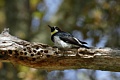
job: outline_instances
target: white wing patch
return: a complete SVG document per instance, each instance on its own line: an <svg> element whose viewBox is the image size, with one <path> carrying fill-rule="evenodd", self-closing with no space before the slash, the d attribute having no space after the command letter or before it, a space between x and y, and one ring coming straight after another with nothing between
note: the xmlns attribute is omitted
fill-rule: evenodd
<svg viewBox="0 0 120 80"><path fill-rule="evenodd" d="M77 38L73 37L81 46L82 44Z"/></svg>

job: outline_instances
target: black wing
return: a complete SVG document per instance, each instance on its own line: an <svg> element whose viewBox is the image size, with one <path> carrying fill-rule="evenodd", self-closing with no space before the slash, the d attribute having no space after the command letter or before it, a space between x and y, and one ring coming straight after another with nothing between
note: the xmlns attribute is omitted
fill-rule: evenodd
<svg viewBox="0 0 120 80"><path fill-rule="evenodd" d="M83 42L73 37L69 37L66 36L62 37L59 38L65 42L72 44L79 45L79 46L83 44L88 44L85 42Z"/></svg>
<svg viewBox="0 0 120 80"><path fill-rule="evenodd" d="M83 47L89 49L90 49L90 48L82 44L88 44L85 42L83 42L73 37L69 37L65 36L66 37L61 37L59 38L65 42L72 44L77 45L81 47Z"/></svg>
<svg viewBox="0 0 120 80"><path fill-rule="evenodd" d="M62 32L62 33L58 35L60 35L60 39L64 41L65 42L72 44L78 45L81 46L83 44L88 44L85 42L83 42L72 36L70 33Z"/></svg>
<svg viewBox="0 0 120 80"><path fill-rule="evenodd" d="M83 44L87 44L88 43L78 40Z"/></svg>

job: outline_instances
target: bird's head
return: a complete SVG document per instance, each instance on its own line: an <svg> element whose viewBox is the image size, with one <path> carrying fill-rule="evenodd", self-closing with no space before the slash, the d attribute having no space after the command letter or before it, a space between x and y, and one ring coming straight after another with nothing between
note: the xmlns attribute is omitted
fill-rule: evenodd
<svg viewBox="0 0 120 80"><path fill-rule="evenodd" d="M49 24L48 27L50 27L51 31L51 35L55 34L56 33L61 31L58 27L54 26L55 27L51 27Z"/></svg>

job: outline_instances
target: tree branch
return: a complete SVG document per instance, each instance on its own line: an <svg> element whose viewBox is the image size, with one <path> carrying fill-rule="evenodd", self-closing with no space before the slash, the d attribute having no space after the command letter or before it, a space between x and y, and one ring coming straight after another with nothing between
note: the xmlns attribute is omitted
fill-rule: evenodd
<svg viewBox="0 0 120 80"><path fill-rule="evenodd" d="M116 71L120 71L120 50L116 50L109 48L101 48L87 49L83 48L75 49L61 50L57 48L54 48L46 44L38 43L31 43L24 40L22 40L16 37L10 35L8 29L5 29L0 35L0 61L4 62L8 62L8 61L14 64L19 64L35 68L37 68L49 70L55 70L72 69L78 69L83 68L90 69L101 70Z"/></svg>

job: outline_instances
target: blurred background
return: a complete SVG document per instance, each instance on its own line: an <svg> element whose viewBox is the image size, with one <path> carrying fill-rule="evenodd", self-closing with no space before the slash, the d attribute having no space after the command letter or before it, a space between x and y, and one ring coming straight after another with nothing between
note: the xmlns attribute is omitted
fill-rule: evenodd
<svg viewBox="0 0 120 80"><path fill-rule="evenodd" d="M25 40L32 42L38 42L48 44L52 46L53 44L51 40L50 39L50 30L47 26L48 24L52 26L57 26L61 28L63 30L72 34L79 39L87 42L88 46L103 47L119 48L120 46L120 1L118 0L0 0L0 33L5 28L9 28L10 30L10 34L11 34ZM4 63L0 62L0 80L120 80L120 72L112 72L108 71L92 70L85 69L69 70L65 70L61 71L57 70L49 72L45 70L36 69L27 67L20 65L14 65L10 63Z"/></svg>

